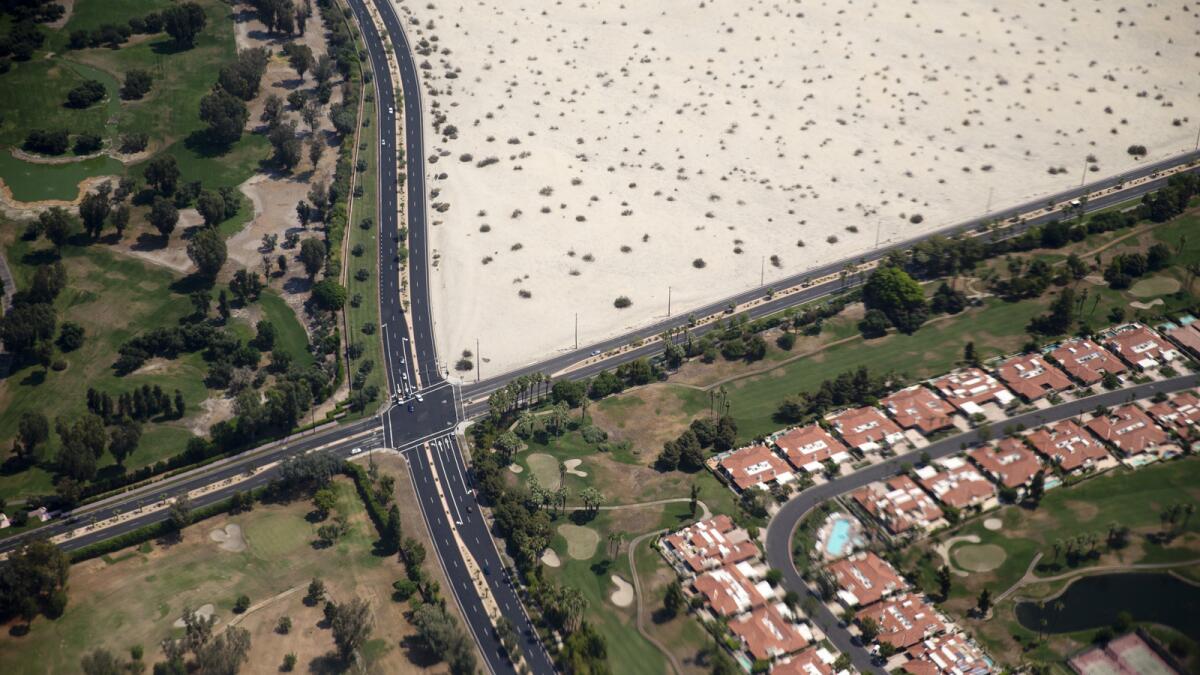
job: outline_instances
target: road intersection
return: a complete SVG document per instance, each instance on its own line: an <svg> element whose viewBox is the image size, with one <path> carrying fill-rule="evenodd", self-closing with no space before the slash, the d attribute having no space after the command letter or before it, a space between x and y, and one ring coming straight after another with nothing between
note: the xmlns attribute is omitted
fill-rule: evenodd
<svg viewBox="0 0 1200 675"><path fill-rule="evenodd" d="M35 537L77 533L61 545L69 551L138 529L166 517L144 505L219 485L191 501L195 508L218 502L233 493L264 485L277 476L276 465L287 456L319 451L347 458L357 449L390 448L405 456L425 521L453 594L492 673L516 672L499 645L485 605L493 603L521 635L522 660L531 673L554 673L552 660L539 642L477 504L465 455L456 432L459 424L486 411L486 396L515 376L533 372L563 373L575 380L662 349L658 344L622 349L632 343L686 324L686 316L675 316L633 332L578 349L478 383L460 385L447 381L435 346L430 304L422 107L418 73L400 17L389 0L347 0L362 31L372 71L380 139L379 170L380 321L388 386L388 404L375 416L281 441L76 509L66 520L36 530ZM996 213L938 232L943 235L969 231L991 221L1010 219L1050 200L1060 203L1145 177L1137 187L1092 199L1084 208L1091 211L1138 196L1163 185L1162 170L1200 158L1200 152L1192 152L1113 178ZM768 561L783 570L789 587L798 580L790 563L790 537L780 534L788 518L800 516L815 504L873 479L878 472L894 472L899 465L890 461L801 494L783 507L768 533ZM747 313L756 318L841 291L844 284L832 279L755 305ZM740 306L763 299L765 288L746 291L694 311L695 315L720 314L730 303ZM775 283L777 288L801 285L804 280L837 274L849 261L841 261ZM913 245L916 240L886 245L854 262L860 264ZM927 448L930 454L955 452L967 434ZM1013 233L1058 216L1050 212L1007 229ZM862 652L842 643L836 626L827 629L837 646L853 656ZM117 518L120 523L101 529L87 529L83 523ZM0 553L14 549L24 537L0 540ZM1074 402L1036 413L1051 418L1060 408L1073 410ZM400 81L397 89L387 50L392 51ZM401 300L405 279L411 304L406 312ZM398 255L402 242L409 250L406 269ZM407 162L401 164L396 150L402 139ZM403 139L397 138L398 112L403 114ZM401 239L400 213L405 214L407 238ZM386 35L379 35L371 10L381 21ZM471 568L484 570L482 583L470 573ZM611 358L594 359L594 352L615 353ZM1184 378L1154 384L1160 388ZM407 188L401 203L398 185Z"/></svg>

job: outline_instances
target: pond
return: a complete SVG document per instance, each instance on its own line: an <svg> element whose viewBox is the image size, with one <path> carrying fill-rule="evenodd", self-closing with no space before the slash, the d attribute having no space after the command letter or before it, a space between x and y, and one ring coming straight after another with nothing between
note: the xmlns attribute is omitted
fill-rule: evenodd
<svg viewBox="0 0 1200 675"><path fill-rule="evenodd" d="M1022 626L1034 632L1063 633L1094 629L1114 624L1120 612L1128 612L1134 621L1155 623L1173 627L1194 640L1200 640L1200 586L1193 585L1167 573L1118 573L1085 577L1073 583L1058 597L1043 603L1024 601L1015 606L1015 614Z"/></svg>
<svg viewBox="0 0 1200 675"><path fill-rule="evenodd" d="M101 175L121 175L124 170L122 163L110 157L102 155L78 162L59 164L38 164L18 159L6 150L0 150L0 177L9 188L15 200L26 202L57 199L67 201L75 199L79 193L79 183L89 177Z"/></svg>

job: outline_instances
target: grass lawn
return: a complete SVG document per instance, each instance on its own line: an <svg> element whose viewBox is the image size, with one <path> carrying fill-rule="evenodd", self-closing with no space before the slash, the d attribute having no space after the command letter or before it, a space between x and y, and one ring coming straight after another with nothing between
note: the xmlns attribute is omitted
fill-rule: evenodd
<svg viewBox="0 0 1200 675"><path fill-rule="evenodd" d="M701 490L699 499L707 504L714 513L737 514L736 495L705 470L690 474L675 472L660 472L652 466L658 452L601 452L585 441L578 430L572 430L559 437L540 434L527 443L527 447L515 456L514 461L523 471L510 479L514 482L524 482L532 475L543 473L539 480L544 488L557 489L559 480L558 463L573 459L584 460L575 469L588 475L582 477L567 472L565 484L569 492L568 505L583 505L578 496L580 491L587 487L597 488L605 497L605 506L639 503L664 499L689 498L691 485L699 485Z"/></svg>
<svg viewBox="0 0 1200 675"><path fill-rule="evenodd" d="M334 649L330 631L317 625L322 617L321 606L307 607L301 602L309 579L317 575L325 581L329 597L342 602L356 595L369 601L374 617L373 641L366 650L368 666L385 658L392 665L414 658L411 654L396 653L402 640L414 632L402 616L406 606L390 600L390 584L404 572L394 559L377 557L372 551L376 535L349 480L338 478L335 487L338 497L337 511L350 519L350 531L331 548L315 548L317 523L305 520L312 504L304 500L282 505L257 505L253 512L207 520L186 529L180 542L154 542L73 566L66 614L55 622L39 617L28 635L14 638L6 629L0 635L0 671L13 674L77 671L81 655L99 646L124 656L132 645L143 645L148 663L160 658L159 641L182 632L171 625L185 608L213 604L221 627L236 618L231 609L238 594L247 594L253 603L260 603L298 586L299 590L240 617L240 625L252 634L250 657L243 672L273 672L288 651L299 655L299 671L320 670L323 656ZM241 526L248 547L243 552L224 550L208 534L229 524ZM294 621L291 633L284 636L273 631L279 617L287 615Z"/></svg>
<svg viewBox="0 0 1200 675"><path fill-rule="evenodd" d="M368 127L360 129L359 159L366 161L367 171L356 173L356 184L363 186L363 196L354 200L353 222L347 223L349 248L338 253L347 273L347 293L346 316L349 327L349 340L360 344L363 348L362 356L351 364L355 372L363 362L370 361L374 364L363 386L377 386L384 397L388 396L382 348L382 330L370 336L364 334L360 327L369 322L379 327L379 278L380 270L378 240L380 218L378 212L378 137L373 104L368 104L364 110L364 118L370 118L372 122ZM365 280L358 280L355 275L361 269L369 273ZM373 224L368 230L358 225L368 218ZM356 247L361 247L361 255L352 254ZM391 271L391 260L383 264ZM359 414L370 414L370 407Z"/></svg>
<svg viewBox="0 0 1200 675"><path fill-rule="evenodd" d="M958 529L912 547L904 552L902 569L913 572L911 578L928 591L935 591L934 570L943 563L931 550L937 541L954 536L977 535L982 543L1003 547L1007 557L997 570L954 577L950 598L942 607L963 620L998 655L1017 662L1011 635L1015 632L1029 637L1012 616L1013 599L1008 599L996 609L996 617L986 623L964 617L981 590L986 587L996 596L1021 578L1038 552L1044 554L1034 574L1045 577L1097 565L1176 562L1200 557L1200 519L1193 518L1169 544L1157 543L1155 535L1163 530L1159 515L1169 505L1200 501L1200 460L1189 458L1143 468L1135 472L1120 469L1079 484L1049 491L1036 511L1013 505L987 515L1003 520L1002 530L987 530L979 517ZM1088 533L1099 534L1096 556L1068 563L1064 553L1055 558L1053 542ZM1026 656L1051 661L1071 652L1063 644L1075 644L1071 636L1057 637ZM1127 547L1109 551L1104 544L1110 523L1114 522L1132 529ZM1037 597L1060 589L1062 582L1052 585L1032 585L1016 594Z"/></svg>
<svg viewBox="0 0 1200 675"><path fill-rule="evenodd" d="M154 360L132 374L117 378L111 368L121 344L138 334L154 328L174 325L193 310L186 297L171 289L179 277L160 268L110 252L102 244L84 247L66 246L63 251L63 261L70 282L56 301L60 321L71 320L85 327L85 345L75 352L55 355L67 364L66 370L44 372L39 365L16 370L0 382L0 447L10 448L22 412L36 409L52 419L86 412L86 392L89 387L115 395L145 384L160 386L171 396L176 388L182 392L189 412L183 419L144 423L143 438L137 450L126 461L126 468L136 469L181 452L191 434L189 426L210 393L202 383L207 367L199 353L185 354L174 360ZM51 463L58 448L57 436L52 430L50 441L39 449L39 465L17 473L0 473L0 496L8 499L52 492ZM264 316L275 324L280 347L291 352L298 363L310 362L305 331L283 300L272 293L264 293L259 300ZM25 286L34 268L29 262L39 262L44 243L17 240L8 247L6 255L18 284ZM232 321L229 328L245 337L253 336L253 328L240 321ZM100 460L101 476L117 468L106 455Z"/></svg>
<svg viewBox="0 0 1200 675"><path fill-rule="evenodd" d="M233 18L229 5L219 0L199 0L207 15L207 25L191 49L178 51L167 34L136 36L119 49L96 48L73 51L46 60L41 53L0 78L0 86L28 93L0 125L0 145L19 145L31 128L70 128L72 133L89 132L107 135L111 141L126 132L137 131L149 134L151 153L165 151L178 159L182 182L201 179L208 188L238 185L250 176L270 153L267 138L257 134L246 134L230 148L213 148L206 142L198 112L200 99L213 87L219 67L236 59ZM125 167L113 161L96 161L70 167L33 167L10 158L0 162L0 174L19 199L74 199L78 182L84 177L108 173L141 176L145 162ZM169 0L77 0L71 20L61 31L52 32L46 48L62 48L71 30L92 28L104 22L119 22L170 6ZM111 93L108 102L79 112L61 106L67 91L83 79L83 74L105 81ZM134 68L149 70L155 77L151 92L140 101L120 101L116 89L126 73Z"/></svg>
<svg viewBox="0 0 1200 675"><path fill-rule="evenodd" d="M614 573L627 581L631 580L627 552L628 544L635 536L661 528L676 528L690 520L687 503L682 503L616 511L602 511L583 526L598 532L600 541L593 556L582 560L569 557L566 540L560 535L555 536L552 546L563 562L560 568L545 567L546 575L562 584L577 587L588 601L584 616L607 640L609 663L614 673L663 673L666 666L664 656L635 630L634 605L624 608L616 606L609 598L616 588L610 578ZM608 536L613 533L621 534L624 543L615 560L608 556ZM653 573L652 568L639 566L639 578ZM555 527L570 521L560 516ZM661 597L654 601L661 607ZM647 606L651 612L654 604Z"/></svg>

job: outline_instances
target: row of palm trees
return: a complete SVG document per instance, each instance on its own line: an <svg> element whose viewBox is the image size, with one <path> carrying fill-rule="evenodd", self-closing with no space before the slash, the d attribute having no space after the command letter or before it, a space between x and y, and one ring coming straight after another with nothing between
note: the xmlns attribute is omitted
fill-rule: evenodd
<svg viewBox="0 0 1200 675"><path fill-rule="evenodd" d="M549 395L552 381L549 375L540 372L536 372L515 377L503 387L493 392L489 397L488 402L492 416L497 418L513 411L534 406Z"/></svg>
<svg viewBox="0 0 1200 675"><path fill-rule="evenodd" d="M560 464L560 479L558 488L552 489L541 485L536 476L530 476L526 486L528 494L528 501L526 505L531 511L536 511L546 506L551 506L559 512L565 511L570 492L564 484L565 465ZM598 511L606 499L605 495L595 488L588 486L579 491L579 498L583 503L585 511L593 513Z"/></svg>
<svg viewBox="0 0 1200 675"><path fill-rule="evenodd" d="M528 439L543 429L558 437L567 430L571 421L569 405L565 402L559 402L551 407L546 414L538 415L529 409L525 409L518 413L517 419L513 429L520 437Z"/></svg>

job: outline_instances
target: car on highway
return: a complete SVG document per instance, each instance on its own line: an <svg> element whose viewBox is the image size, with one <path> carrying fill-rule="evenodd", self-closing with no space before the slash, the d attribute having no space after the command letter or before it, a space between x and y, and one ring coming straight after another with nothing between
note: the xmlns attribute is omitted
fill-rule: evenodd
<svg viewBox="0 0 1200 675"><path fill-rule="evenodd" d="M592 350L591 354L592 356L596 356L600 354L601 352L601 350L597 349L593 350Z"/></svg>
<svg viewBox="0 0 1200 675"><path fill-rule="evenodd" d="M356 447L351 450L351 455L355 455L359 454L363 452L363 448L361 447Z"/></svg>
<svg viewBox="0 0 1200 675"><path fill-rule="evenodd" d="M393 107L389 106L388 109L388 113L390 114L394 114L394 112Z"/></svg>
<svg viewBox="0 0 1200 675"><path fill-rule="evenodd" d="M423 396L419 393L417 393L416 396L416 400L419 402L423 402Z"/></svg>

